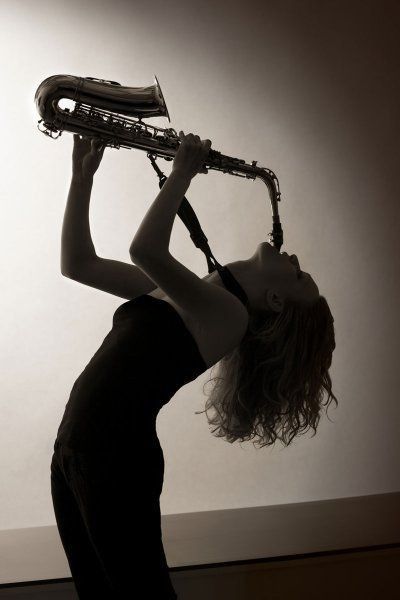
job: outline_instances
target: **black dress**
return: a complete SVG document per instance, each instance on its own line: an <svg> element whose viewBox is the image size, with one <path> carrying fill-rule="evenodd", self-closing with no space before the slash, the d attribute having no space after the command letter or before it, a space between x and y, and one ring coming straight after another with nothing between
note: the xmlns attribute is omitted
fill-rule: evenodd
<svg viewBox="0 0 400 600"><path fill-rule="evenodd" d="M162 542L160 503L164 472L164 457L156 431L157 414L179 389L207 370L195 340L177 311L167 302L148 295L142 295L119 306L114 314L112 328L95 354L73 385L55 441L51 467L51 490L57 525L79 598L98 599L146 598L165 600L178 598L171 582ZM220 273L226 286L246 304L248 298L225 266Z"/></svg>

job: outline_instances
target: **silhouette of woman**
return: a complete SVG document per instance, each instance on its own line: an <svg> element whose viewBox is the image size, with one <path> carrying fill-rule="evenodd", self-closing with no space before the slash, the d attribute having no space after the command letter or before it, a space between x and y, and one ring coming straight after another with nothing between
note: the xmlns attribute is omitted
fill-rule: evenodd
<svg viewBox="0 0 400 600"><path fill-rule="evenodd" d="M266 323L272 335L269 351L275 349L272 322L278 322L288 306L291 315L308 314L310 324L325 306L311 277L300 270L297 258L278 253L271 245L262 242L251 259L231 263L200 279L167 253L174 216L192 178L198 173L205 173L204 161L212 142L180 131L181 144L174 160L172 172L144 219L131 247L133 257L137 254L139 267L100 258L96 255L90 236L88 213L93 177L102 159L104 147L99 140L74 138L72 181L63 223L62 244L62 274L83 283L128 299L114 313L111 330L73 385L56 437L51 465L51 490L57 525L79 598L92 600L140 598L166 600L178 598L171 581L162 541L160 502L164 472L164 456L156 431L156 415L181 387L193 380L219 361L236 369L241 365L242 379L235 377L235 384L261 382L248 367L248 347L260 361L260 322ZM230 440L243 439L253 431L248 422L249 415L262 416L265 432L272 433L279 402L270 403L260 392L257 403L249 400L245 415L239 409L248 398L249 385L243 385L241 402L237 402L231 377L222 395L235 401L223 405L225 420L220 427ZM304 399L310 403L309 421L318 414L317 398L331 358L333 330L329 318L316 328L295 328L304 341L318 339L320 344L310 344L316 371L313 388L302 373L307 389L315 395ZM304 414L296 396L291 397L289 388L287 399L293 402L293 421L298 413ZM292 374L292 385L298 394L300 381ZM162 260L156 257L157 247L163 249ZM154 247L147 259L145 248L150 248L152 240ZM265 333L263 342L267 347L270 333ZM268 373L268 363L264 363L263 373ZM318 362L319 354L326 358Z"/></svg>

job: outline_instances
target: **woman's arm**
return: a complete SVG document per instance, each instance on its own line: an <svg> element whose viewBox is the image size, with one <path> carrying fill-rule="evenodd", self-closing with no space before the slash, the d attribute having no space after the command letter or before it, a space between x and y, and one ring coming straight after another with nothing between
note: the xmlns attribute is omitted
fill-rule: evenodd
<svg viewBox="0 0 400 600"><path fill-rule="evenodd" d="M96 253L93 242L91 237L89 219L89 209L90 199L93 182L93 177L77 178L73 176L71 182L62 227L61 250L61 272L65 275L69 275L76 271L78 267L88 260L96 257Z"/></svg>
<svg viewBox="0 0 400 600"><path fill-rule="evenodd" d="M84 262L97 256L91 237L89 219L89 207L94 175L100 164L105 147L99 140L86 138L81 139L77 133L74 137L74 144L72 158L72 178L63 221L61 245L61 270L63 274L68 275L76 270Z"/></svg>
<svg viewBox="0 0 400 600"><path fill-rule="evenodd" d="M173 169L155 200L148 210L130 246L130 254L133 260L138 252L140 256L159 256L167 254L170 242L171 233L175 217L193 177L198 173L208 173L204 165L211 146L211 140L201 141L199 137L192 134L185 136L181 130L180 135L181 143L173 163Z"/></svg>
<svg viewBox="0 0 400 600"><path fill-rule="evenodd" d="M134 237L129 250L133 259L138 250L142 253L156 255L164 254L168 251L174 220L187 190L191 182L191 178L184 173L178 172L173 170L168 177L156 198L146 213Z"/></svg>
<svg viewBox="0 0 400 600"><path fill-rule="evenodd" d="M96 253L91 237L89 219L89 207L94 175L100 163L104 149L97 139L81 138L75 134L74 140L72 178L65 211L62 230L61 253L61 271L63 275L78 282L124 298L131 299L154 290L157 286L138 266L100 257Z"/></svg>
<svg viewBox="0 0 400 600"><path fill-rule="evenodd" d="M133 299L144 294L148 294L158 287L138 266L119 261L96 256L96 257L81 263L69 278L80 283L97 289L113 295L128 299Z"/></svg>

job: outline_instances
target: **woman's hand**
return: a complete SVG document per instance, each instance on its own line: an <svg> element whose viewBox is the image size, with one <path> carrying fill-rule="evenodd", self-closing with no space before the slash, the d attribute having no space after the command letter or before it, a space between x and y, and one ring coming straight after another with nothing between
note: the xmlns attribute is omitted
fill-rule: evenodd
<svg viewBox="0 0 400 600"><path fill-rule="evenodd" d="M200 140L200 136L190 133L186 136L181 130L179 133L180 141L180 145L173 162L173 171L182 173L186 176L192 178L198 173L209 173L204 163L209 153L211 142L209 139L205 140Z"/></svg>
<svg viewBox="0 0 400 600"><path fill-rule="evenodd" d="M99 138L95 137L91 138L77 134L73 135L74 142L72 158L73 168L73 177L84 178L89 178L93 177L99 166L106 146Z"/></svg>

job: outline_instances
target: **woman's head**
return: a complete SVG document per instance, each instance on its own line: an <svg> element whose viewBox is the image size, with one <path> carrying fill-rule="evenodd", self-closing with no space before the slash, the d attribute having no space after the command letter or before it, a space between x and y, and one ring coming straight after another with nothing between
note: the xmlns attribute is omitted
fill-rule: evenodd
<svg viewBox="0 0 400 600"><path fill-rule="evenodd" d="M302 434L312 428L315 434L323 404L328 407L332 400L338 402L332 391L332 384L329 372L335 347L334 321L326 299L320 295L316 285L307 273L297 280L298 263L295 258L280 254L268 244L269 250L262 243L249 261L241 261L239 269L232 268L240 263L233 263L229 266L245 290L249 298L249 323L247 331L239 346L219 362L217 376L206 383L214 382L214 386L206 402L205 413L212 408L215 412L211 420L207 414L208 423L216 426L212 432L230 442L257 439L260 447L271 445L278 439L288 446L296 435ZM244 270L243 263L247 263L251 268ZM261 283L256 277L257 273L263 278ZM328 397L324 403L325 392Z"/></svg>
<svg viewBox="0 0 400 600"><path fill-rule="evenodd" d="M271 245L266 242L261 242L252 257L245 261L240 261L231 265L236 267L236 273L248 296L251 310L256 311L265 311L280 312L283 308L286 300L291 300L303 306L309 306L315 303L319 297L319 289L309 273L302 271L296 255L289 256L286 252L280 253Z"/></svg>

